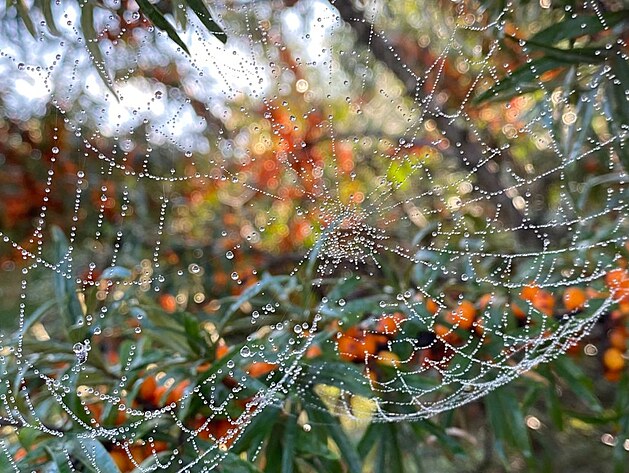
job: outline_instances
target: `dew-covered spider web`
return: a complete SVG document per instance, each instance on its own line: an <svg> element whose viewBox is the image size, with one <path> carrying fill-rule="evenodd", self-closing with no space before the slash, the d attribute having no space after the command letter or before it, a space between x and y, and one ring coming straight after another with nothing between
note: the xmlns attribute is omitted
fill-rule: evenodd
<svg viewBox="0 0 629 473"><path fill-rule="evenodd" d="M193 12L175 4L172 15L190 55L139 14L135 2L106 2L97 8L63 1L52 4L57 36L33 9L36 39L5 9L0 60L3 115L23 125L17 137L4 120L4 147L22 153L28 165L3 157L1 175L8 197L3 203L2 266L7 282L3 296L16 324L1 329L0 414L4 428L32 428L63 439L70 432L79 442L58 452L74 472L72 456L98 462L94 439L111 446L141 470L208 471L220 464L233 446L269 409L295 403L311 410L373 421L399 421L430 417L476 399L573 347L620 296L602 286L605 276L616 267L628 238L626 176L621 164L627 130L605 95L620 84L617 70L627 67L626 44L620 39L608 44L606 61L554 69L541 60L533 45L505 37L528 37L509 21L519 7L515 1L496 11L473 2L420 2L400 27L388 2L301 2L254 1L211 3L212 14L223 32L210 33ZM580 12L590 19L579 28L598 34L603 45L614 27L595 2L585 2ZM560 296L570 287L587 288L587 300L564 307ZM162 452L159 439L174 428L181 448ZM325 426L325 418L298 417L305 431ZM90 13L96 37L84 39ZM10 194L21 183L29 183L29 194ZM33 117L49 120L38 130ZM519 69L520 84L508 80ZM582 171L595 166L596 179ZM155 385L142 384L150 374Z"/></svg>

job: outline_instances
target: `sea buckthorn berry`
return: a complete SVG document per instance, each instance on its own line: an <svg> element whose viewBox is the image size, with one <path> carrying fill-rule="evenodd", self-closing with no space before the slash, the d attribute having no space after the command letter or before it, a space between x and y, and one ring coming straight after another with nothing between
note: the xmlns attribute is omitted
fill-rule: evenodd
<svg viewBox="0 0 629 473"><path fill-rule="evenodd" d="M248 368L248 372L250 376L255 377L260 377L269 373L277 368L277 364L273 363L263 362L253 362Z"/></svg>
<svg viewBox="0 0 629 473"><path fill-rule="evenodd" d="M468 330L471 328L476 316L476 309L473 303L467 300L463 300L456 309L451 312L448 317L447 321L456 327L460 328L464 330Z"/></svg>
<svg viewBox="0 0 629 473"><path fill-rule="evenodd" d="M139 398L144 401L149 401L153 399L157 385L156 380L154 376L150 375L145 378L140 387L138 394Z"/></svg>
<svg viewBox="0 0 629 473"><path fill-rule="evenodd" d="M307 349L306 354L306 358L310 359L319 357L323 354L321 347L318 345L312 345Z"/></svg>
<svg viewBox="0 0 629 473"><path fill-rule="evenodd" d="M190 384L190 381L184 380L179 383L170 391L166 400L166 404L169 404L179 402L184 395L187 388Z"/></svg>
<svg viewBox="0 0 629 473"><path fill-rule="evenodd" d="M603 361L604 365L608 370L613 371L618 371L622 369L625 365L625 360L622 355L624 354L617 348L612 347L604 351L603 357Z"/></svg>
<svg viewBox="0 0 629 473"><path fill-rule="evenodd" d="M223 341L221 340L216 347L215 356L216 360L219 360L224 357L228 353L230 349L227 344Z"/></svg>
<svg viewBox="0 0 629 473"><path fill-rule="evenodd" d="M532 302L534 298L540 290L541 289L537 286L531 285L526 285L522 290L520 294L521 298L530 302Z"/></svg>
<svg viewBox="0 0 629 473"><path fill-rule="evenodd" d="M396 367L400 360L397 354L389 351L380 351L377 355L377 363L384 366Z"/></svg>
<svg viewBox="0 0 629 473"><path fill-rule="evenodd" d="M428 312L434 315L439 312L439 307L437 303L434 300L429 298L430 299L426 299L425 305Z"/></svg>
<svg viewBox="0 0 629 473"><path fill-rule="evenodd" d="M626 350L627 339L626 335L622 329L616 328L611 331L608 338L610 345L615 348L622 351Z"/></svg>
<svg viewBox="0 0 629 473"><path fill-rule="evenodd" d="M553 315L555 304L555 300L553 295L547 291L543 290L536 291L536 293L531 302L534 308L546 315L549 316Z"/></svg>
<svg viewBox="0 0 629 473"><path fill-rule="evenodd" d="M479 299L479 306L481 310L485 310L489 305L492 301L493 297L493 295L489 293L487 293L482 295Z"/></svg>
<svg viewBox="0 0 629 473"><path fill-rule="evenodd" d="M404 322L405 318L402 313L397 312L390 315L386 315L380 318L377 323L376 328L377 332L386 334L390 335L395 334L399 330L399 326Z"/></svg>
<svg viewBox="0 0 629 473"><path fill-rule="evenodd" d="M618 268L607 273L605 277L605 281L607 286L610 290L612 297L621 301L629 299L629 274L626 270Z"/></svg>
<svg viewBox="0 0 629 473"><path fill-rule="evenodd" d="M518 319L525 319L527 315L525 311L517 304L513 303L509 306L514 316Z"/></svg>
<svg viewBox="0 0 629 473"><path fill-rule="evenodd" d="M567 310L572 311L581 310L584 306L587 300L585 292L579 288L573 287L565 290L563 296L563 302L564 306Z"/></svg>

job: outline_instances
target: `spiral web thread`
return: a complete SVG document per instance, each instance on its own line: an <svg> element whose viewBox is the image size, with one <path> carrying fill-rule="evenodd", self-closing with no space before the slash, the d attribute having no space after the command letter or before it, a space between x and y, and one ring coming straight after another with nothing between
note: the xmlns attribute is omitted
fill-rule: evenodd
<svg viewBox="0 0 629 473"><path fill-rule="evenodd" d="M528 302L521 306L525 314L516 322L509 305L526 285L557 292L569 286L596 284L611 268L627 238L625 179L615 153L626 137L626 126L615 126L596 84L614 80L603 66L592 75L590 90L577 109L568 101L574 90L548 90L525 42L520 45L541 94L537 105L523 93L509 102L517 106L502 131L503 144L488 144L470 114L472 97L504 77L512 66L499 64L505 15L516 6L510 4L493 18L457 6L431 33L441 53L421 75L411 73L385 32L370 28L367 50L347 49L347 31L334 7L321 2L301 2L282 17L272 12L271 3L255 2L216 8L229 39L225 47L186 12L192 56L183 55L160 33L147 30L136 34L136 50L101 39L105 64L90 60L75 20L76 7L63 3L54 7L64 19L63 41L43 34L33 45L46 45L41 53L15 47L2 48L3 74L27 75L45 86L58 114L58 126L74 132L76 143L52 147L40 215L30 237L3 232L4 247L22 254L18 342L3 343L2 415L6 420L63 437L64 433L41 421L42 411L30 402L29 383L14 386L13 368L25 379L39 379L50 399L80 426L83 454L94 455L89 439L105 440L122 448L137 466L130 441L138 434L151 446L164 420L180 427L182 443L198 452L192 461L170 452L144 471L176 467L181 471L214 469L256 416L292 395L316 409L327 408L340 415L383 422L428 417L472 401L538 365L561 355L587 333L600 315L613 303L613 293L555 319ZM282 208L294 223L316 219L320 226L304 227L311 239L284 281L273 282L254 267L249 276L260 278L246 288L256 296L232 310L251 322L250 335L223 360L223 367L164 408L145 410L125 404L124 394L138 391L126 378L144 328L144 315L138 309L125 315L137 321L128 361L120 360L120 384L109 392L75 384L96 349L89 337L74 343L71 369L57 379L46 374L46 356L29 350L34 328L28 324L32 303L39 301L38 282L59 279L77 287L80 298L99 287L99 308L80 322L103 341L112 302L136 293L158 294L169 282L203 276L203 267L195 262L181 269L164 263L182 191L187 186L219 188L225 205L241 205L241 233L223 230L221 254L213 256L232 278L227 283L239 289L247 283L236 264L238 256L274 246L264 234L282 222ZM620 180L605 193L604 203L581 210L570 195L569 171L591 156L602 156ZM69 185L57 182L63 158L76 164L74 211L62 226L68 230L69 247L59 260L50 259L54 237L48 221L48 202ZM128 213L142 188L161 193L153 228L146 228L145 255L130 274L119 270L134 259L122 253L134 217ZM464 288L448 299L445 283L473 286L488 296L471 327L465 330L446 316L468 297ZM474 74L454 113L444 113L446 58L455 57ZM133 77L133 70L167 61L183 70L184 87L167 95L162 87ZM590 137L568 151L551 124L558 115L578 133L584 120L599 120L608 128L599 142ZM414 78L414 97L408 98L370 51L376 41ZM546 169L513 169L505 162L513 145L524 143L549 157ZM552 221L534 221L535 188L549 181L560 189ZM87 407L94 398L129 416L121 427L103 427ZM229 119L239 104L243 123L263 113L268 129L264 138L252 127L228 131L215 124ZM196 429L182 422L181 410L198 398L213 413ZM293 284L313 305L302 315L277 295L275 284L285 288ZM198 437L211 420L228 415L233 428L208 442ZM411 275L396 286L374 287L373 282L392 265ZM111 85L119 101L98 80L91 67L128 72ZM103 227L111 198L120 202L117 230L109 234ZM77 115L73 102L87 84L93 108ZM481 156L466 155L466 144L448 133L465 128ZM357 24L376 23L382 4L369 4ZM314 139L329 140L330 157L315 156L311 149ZM120 30L114 17L95 16L102 32ZM203 104L216 123L193 117L191 102ZM267 211L256 224L244 204L252 200ZM505 185L489 191L478 175L487 171ZM226 376L234 379L227 396L220 401L213 395ZM246 367L265 362L271 371L255 379ZM520 221L505 223L505 201L518 210ZM261 155L272 156L263 184L254 177L263 165ZM367 308L361 309L353 295L364 286L369 294ZM246 401L246 408L236 417L227 412L229 402ZM308 355L314 346L335 354L336 361ZM110 251L101 277L95 276L103 247ZM168 149L171 159L153 159L153 148ZM143 161L128 158L133 147L145 149ZM90 228L81 224L85 211L98 217ZM314 124L307 142L300 130L309 119ZM604 22L595 1L583 7ZM67 400L78 391L80 416ZM139 90L152 90L146 103L133 96ZM371 138L374 129L402 138ZM294 55L292 66L282 55L286 43ZM8 112L18 113L22 102L6 103ZM35 327L44 331L60 321L52 319ZM272 28L273 22L284 22L285 35ZM348 148L359 162L347 165ZM433 300L438 313L427 309L427 300ZM620 43L618 60L627 60ZM604 234L592 232L598 225L607 229ZM492 215L479 226L480 215Z"/></svg>

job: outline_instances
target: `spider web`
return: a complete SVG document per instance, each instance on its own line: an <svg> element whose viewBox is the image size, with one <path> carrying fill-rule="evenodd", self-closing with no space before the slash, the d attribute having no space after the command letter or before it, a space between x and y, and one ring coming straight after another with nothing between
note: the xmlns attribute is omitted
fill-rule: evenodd
<svg viewBox="0 0 629 473"><path fill-rule="evenodd" d="M3 332L2 418L14 426L28 426L62 438L65 432L44 416L52 404L78 426L79 451L62 450L72 469L71 454L94 459L98 452L91 439L110 441L140 467L133 451L139 440L150 447L152 463L141 470L210 471L222 462L230 447L265 410L295 398L304 405L353 418L392 421L429 417L472 401L561 354L580 340L614 301L614 294L592 299L578 310L560 312L519 297L523 290L560 292L570 286L595 285L613 268L627 239L625 175L616 158L627 128L615 123L598 85L615 78L605 66L591 73L587 92L576 106L570 99L578 81L550 88L526 43L521 43L522 64L529 64L536 99L521 90L505 105L476 106L471 100L516 69L503 60L505 17L514 7L489 15L456 4L436 18L437 3L416 18L436 54L418 74L386 32L371 25L388 23L382 4L373 3L347 17L365 48L357 47L334 5L304 1L278 15L274 3L254 2L214 7L229 40L225 46L185 10L189 57L153 28L134 28L142 20L137 11L126 11L126 26L104 9L94 11L103 59L91 57L78 27L76 6L64 3L54 7L64 21L61 40L43 33L23 48L4 43L1 67L46 89L39 98L5 99L6 115L22 118L49 100L58 111L53 140L39 151L49 155L38 214L28 235L2 229L5 250L14 252L20 279L17 339ZM131 403L141 387L132 376L144 333L158 330L160 323L139 301L176 291L179 306L193 302L206 310L204 329L214 344L235 323L242 339L208 371L208 376L163 407L146 409ZM54 377L47 354L34 351L32 339L48 340L54 354L61 316L32 323L34 312L54 289L68 295L65 311L81 315L68 326L74 342L65 374ZM119 360L119 385L103 390L88 367L101 348L119 339L119 316L128 321L127 358ZM617 179L597 203L574 169L592 156L600 156ZM209 188L216 209L231 209L231 221L211 220L190 229L194 206ZM196 458L182 457L177 450L159 456L155 444L165 424L179 427L181 444L197 451ZM203 278L212 266L231 276L223 284L236 295L228 301L207 301ZM278 236L297 242L283 261L284 276L257 262L261 254L289 252ZM128 419L121 427L106 427L89 407L96 400ZM460 95L449 96L449 63L453 59L471 79ZM74 209L56 220L50 216L54 201L74 192ZM195 427L183 422L187 411L198 404L211 413ZM211 421L228 417L230 429L202 438ZM544 163L513 158L514 148L544 155ZM191 247L184 234L213 247L212 254ZM182 87L164 86L174 68L182 78ZM106 89L94 68L117 77ZM162 83L135 75L137 69L151 70ZM587 133L590 122L600 123L599 140ZM556 189L552 203L539 196L550 186ZM556 121L571 129L572 139L564 140ZM463 314L480 294L472 321ZM48 393L31 401L31 384ZM584 9L605 21L594 1ZM551 208L551 219L539 220L539 208ZM170 391L176 381L166 372L164 384ZM238 401L244 406L236 415L229 407ZM487 113L501 122L491 126ZM174 357L173 367L187 361Z"/></svg>

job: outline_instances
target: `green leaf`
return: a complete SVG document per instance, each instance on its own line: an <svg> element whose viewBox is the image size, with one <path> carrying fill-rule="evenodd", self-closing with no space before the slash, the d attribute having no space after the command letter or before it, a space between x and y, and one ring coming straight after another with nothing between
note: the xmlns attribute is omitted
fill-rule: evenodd
<svg viewBox="0 0 629 473"><path fill-rule="evenodd" d="M564 68L566 64L549 57L544 57L533 60L517 69L490 88L475 98L474 103L479 103L489 101L493 101L506 100L514 96L539 90L540 86L538 77L547 72L559 68Z"/></svg>
<svg viewBox="0 0 629 473"><path fill-rule="evenodd" d="M66 319L68 329L81 321L83 314L83 310L77 296L75 284L71 274L68 274L70 267L67 258L69 251L69 244L62 230L58 227L54 226L52 229L52 236L54 247L54 255L56 263L59 267L60 272L55 272L54 277L54 284L56 300L62 315Z"/></svg>
<svg viewBox="0 0 629 473"><path fill-rule="evenodd" d="M323 403L319 400L317 408L309 410L309 416L316 422L324 425L328 433L338 448L346 462L350 473L361 473L362 469L361 462L355 447L345 433L335 417L330 414Z"/></svg>
<svg viewBox="0 0 629 473"><path fill-rule="evenodd" d="M614 118L614 126L619 133L622 128L626 134L629 123L629 65L627 59L622 57L621 53L617 52L612 59L611 63L613 72L615 77L611 82L611 90L609 95L613 102ZM620 161L625 171L629 170L629 154L628 145L626 139L618 142L616 147L619 155Z"/></svg>
<svg viewBox="0 0 629 473"><path fill-rule="evenodd" d="M233 315L237 312L244 302L247 302L271 285L279 284L290 280L290 276L272 276L265 273L261 279L256 283L246 288L232 304L228 307L226 311L222 316L221 321L218 326L218 331L221 332L223 327L228 323L232 315Z"/></svg>
<svg viewBox="0 0 629 473"><path fill-rule="evenodd" d="M119 100L118 96L113 87L113 82L108 74L105 66L106 64L102 55L98 42L98 38L94 26L94 11L95 5L87 1L81 8L81 15L80 22L84 37L86 47L94 64L96 70L103 82L117 100Z"/></svg>
<svg viewBox="0 0 629 473"><path fill-rule="evenodd" d="M242 459L236 455L230 452L229 452L220 460L220 470L229 473L260 473L260 470L256 468L253 464Z"/></svg>
<svg viewBox="0 0 629 473"><path fill-rule="evenodd" d="M279 419L280 409L274 406L268 406L260 413L255 416L234 444L232 450L237 453L250 449L253 445L254 449L255 449L263 439L269 435L276 421Z"/></svg>
<svg viewBox="0 0 629 473"><path fill-rule="evenodd" d="M547 57L563 63L567 63L582 64L580 63L594 64L602 62L607 58L602 49L589 47L564 49L553 47L543 43L532 40L525 40L526 45L538 51L544 52L545 56ZM519 41L517 38L510 36L506 37L515 41Z"/></svg>
<svg viewBox="0 0 629 473"><path fill-rule="evenodd" d="M395 423L389 423L384 430L384 434L382 440L382 444L388 444L387 452L388 454L388 461L387 463L391 470L397 473L404 473L405 469L403 459L403 453L400 448L397 433L397 428Z"/></svg>
<svg viewBox="0 0 629 473"><path fill-rule="evenodd" d="M529 39L538 43L552 45L564 40L577 38L581 36L595 34L604 30L604 25L597 15L587 15L579 14L574 18L570 18L555 24L541 31ZM616 12L603 14L606 25L610 28L629 18L629 9Z"/></svg>
<svg viewBox="0 0 629 473"><path fill-rule="evenodd" d="M593 411L599 413L603 411L603 409L598 398L594 395L593 388L593 384L591 380L576 364L564 356L555 360L552 365L553 368L558 375L579 398Z"/></svg>
<svg viewBox="0 0 629 473"><path fill-rule="evenodd" d="M184 313L183 316L184 328L186 335L187 341L190 347L194 353L198 355L202 353L203 349L203 340L200 327L199 322L195 317L188 313Z"/></svg>
<svg viewBox="0 0 629 473"><path fill-rule="evenodd" d="M382 424L376 423L371 423L366 430L358 444L357 451L360 456L364 458L369 454L375 445L377 445L377 440L382 434Z"/></svg>
<svg viewBox="0 0 629 473"><path fill-rule="evenodd" d="M186 45L181 39L171 24L167 21L162 13L151 3L147 0L136 0L142 13L158 28L167 33L167 35L189 55L190 53Z"/></svg>
<svg viewBox="0 0 629 473"><path fill-rule="evenodd" d="M423 431L435 436L438 440L441 447L444 448L454 455L464 455L465 451L460 444L457 439L453 437L446 432L445 428L427 419L425 420L419 420L410 424L411 428L419 435L421 435Z"/></svg>
<svg viewBox="0 0 629 473"><path fill-rule="evenodd" d="M109 453L99 441L92 439L84 438L80 439L76 438L72 443L72 452L74 456L78 458L87 469L96 473L120 473L119 468L113 460Z"/></svg>
<svg viewBox="0 0 629 473"><path fill-rule="evenodd" d="M284 473L293 473L293 466L295 455L295 448L297 428L297 418L293 415L289 415L287 419L284 422L284 431L282 449L281 472Z"/></svg>
<svg viewBox="0 0 629 473"><path fill-rule="evenodd" d="M626 408L629 407L629 377L624 373L617 388L617 396L615 402L615 406L619 413L623 413L618 422L619 428L613 454L614 464L614 473L621 473L626 471L627 461L627 454L623 439L629 438L629 410Z"/></svg>
<svg viewBox="0 0 629 473"><path fill-rule="evenodd" d="M219 26L213 19L209 11L202 0L187 0L187 2L190 7L195 13L199 18L208 31L214 34L221 42L226 43L226 36L223 34L223 30Z"/></svg>
<svg viewBox="0 0 629 473"><path fill-rule="evenodd" d="M71 464L68 463L68 455L59 450L55 448L50 447L46 447L45 450L56 467L56 471L59 473L72 473L73 467L71 470Z"/></svg>
<svg viewBox="0 0 629 473"><path fill-rule="evenodd" d="M526 458L531 459L533 458L530 438L524 420L524 416L518 404L517 398L510 393L503 387L495 390L487 395L484 400L489 420L492 426L496 442L496 448L500 455L503 462L507 461L507 456L503 448L505 444L510 444Z"/></svg>
<svg viewBox="0 0 629 473"><path fill-rule="evenodd" d="M20 330L22 334L26 333L34 324L48 312L51 308L57 304L57 301L54 299L50 299L45 302L34 311L33 311L31 315L25 318L24 322Z"/></svg>

